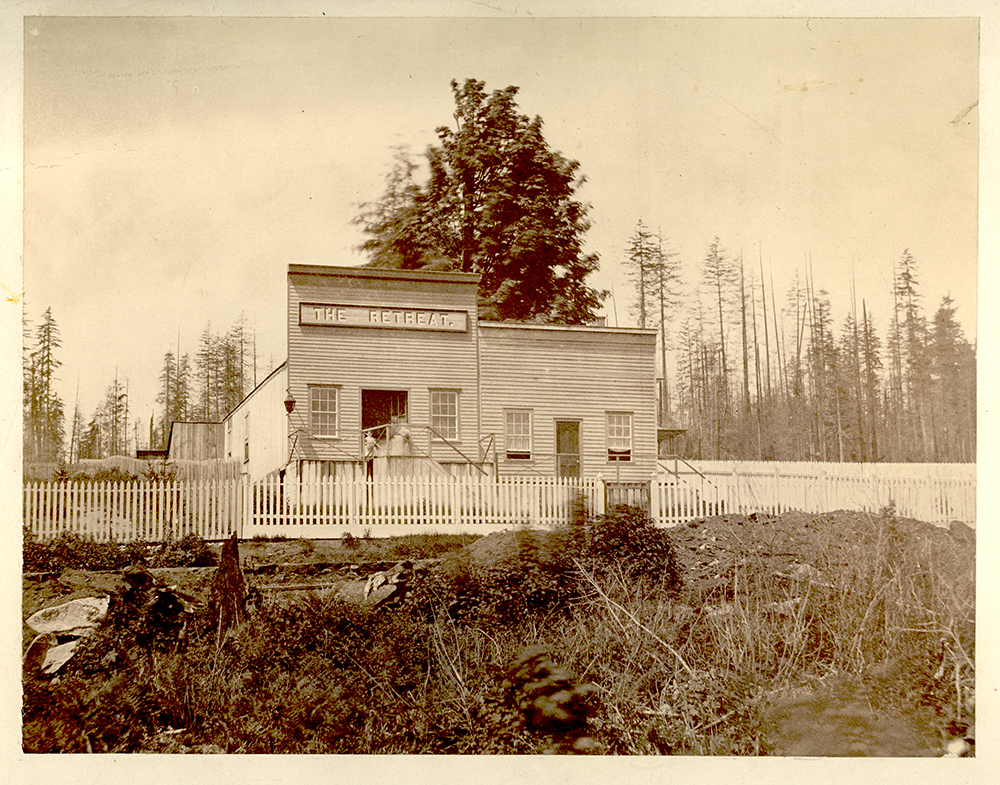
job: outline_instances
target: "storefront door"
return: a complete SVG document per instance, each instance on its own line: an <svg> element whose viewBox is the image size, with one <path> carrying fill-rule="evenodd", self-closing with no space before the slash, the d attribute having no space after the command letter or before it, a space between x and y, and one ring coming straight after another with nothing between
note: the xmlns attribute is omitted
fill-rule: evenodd
<svg viewBox="0 0 1000 785"><path fill-rule="evenodd" d="M362 429L366 431L399 422L407 422L407 392L394 390L367 390L362 390ZM386 437L385 433L381 431L373 434L376 439L382 439Z"/></svg>
<svg viewBox="0 0 1000 785"><path fill-rule="evenodd" d="M564 477L581 477L580 444L580 421L556 421L556 452L557 476Z"/></svg>

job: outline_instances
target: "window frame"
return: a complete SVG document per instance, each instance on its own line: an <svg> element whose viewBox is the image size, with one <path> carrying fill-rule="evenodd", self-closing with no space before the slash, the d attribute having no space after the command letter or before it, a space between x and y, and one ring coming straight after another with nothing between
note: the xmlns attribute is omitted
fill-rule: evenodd
<svg viewBox="0 0 1000 785"><path fill-rule="evenodd" d="M606 416L605 428L607 459L608 463L621 462L631 462L634 448L634 430L633 426L634 418L634 412L626 411L607 411ZM617 432L613 433L613 429L621 429L624 423L627 423L627 435L621 435ZM614 445L627 438L627 448L622 448ZM622 423L614 423L613 418L623 418L628 418Z"/></svg>
<svg viewBox="0 0 1000 785"><path fill-rule="evenodd" d="M533 410L528 408L505 408L503 412L504 416L504 452L505 460L520 463L534 461L533 442ZM527 450L511 450L508 446L508 441L511 437L508 415L527 415L527 434L517 434L514 438L527 438Z"/></svg>
<svg viewBox="0 0 1000 785"><path fill-rule="evenodd" d="M439 443L461 441L461 420L460 389L454 388L428 388L428 403L429 425L432 430L431 435L431 441ZM446 393L454 396L454 414L445 415L435 414L435 394ZM444 432L442 428L437 427L435 423L435 417L443 417L441 416L454 417L454 436Z"/></svg>
<svg viewBox="0 0 1000 785"><path fill-rule="evenodd" d="M309 418L309 435L313 438L327 440L340 439L340 405L341 389L340 385L322 384L308 384ZM317 411L314 407L315 402L313 395L317 391L328 391L333 393L333 411ZM332 433L320 433L316 425L316 416L332 416Z"/></svg>

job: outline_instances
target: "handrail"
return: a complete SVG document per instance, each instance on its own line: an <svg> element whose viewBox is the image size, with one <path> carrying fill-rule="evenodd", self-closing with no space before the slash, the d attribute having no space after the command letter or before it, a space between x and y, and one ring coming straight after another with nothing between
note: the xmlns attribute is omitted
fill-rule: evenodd
<svg viewBox="0 0 1000 785"><path fill-rule="evenodd" d="M371 433L382 429L386 429L386 438L388 438L388 429L394 426L405 426L412 429L425 430L432 434L451 448L467 462L476 468L479 472L485 476L489 476L487 472L481 468L480 462L474 461L463 453L459 448L428 425L415 425L408 422L400 422L398 423L389 423L362 429L360 433L361 434L362 456L364 455L364 437L366 433ZM437 462L432 456L425 454L421 451L422 455L429 460Z"/></svg>
<svg viewBox="0 0 1000 785"><path fill-rule="evenodd" d="M470 464L474 466L481 474L488 476L487 472L483 470L479 463L474 461L469 458L460 450L446 438L442 436L434 429L428 425L426 426L418 426L427 430L450 447Z"/></svg>
<svg viewBox="0 0 1000 785"><path fill-rule="evenodd" d="M706 482L714 486L716 485L686 460L676 455L669 455L664 458L674 461L675 466L672 472L669 467L665 465L658 459L656 465L668 473L672 473L677 479L680 479L680 473L677 467L677 463L680 462L687 466L691 471L699 476Z"/></svg>

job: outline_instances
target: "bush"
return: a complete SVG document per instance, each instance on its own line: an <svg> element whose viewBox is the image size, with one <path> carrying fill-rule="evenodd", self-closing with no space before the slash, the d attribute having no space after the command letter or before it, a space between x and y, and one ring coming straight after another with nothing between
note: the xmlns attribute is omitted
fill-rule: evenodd
<svg viewBox="0 0 1000 785"><path fill-rule="evenodd" d="M105 570L118 570L134 564L151 567L181 567L214 566L217 560L206 542L196 535L190 534L178 541L160 545L151 558L148 552L154 547L142 541L134 541L123 544L101 542L73 533L63 532L51 540L43 542L36 540L28 530L23 529L23 572L61 572L66 569Z"/></svg>
<svg viewBox="0 0 1000 785"><path fill-rule="evenodd" d="M118 569L127 565L127 556L121 547L114 543L104 543L72 533L64 532L44 543L36 540L25 530L23 550L23 571L28 572L60 572L69 568L97 570Z"/></svg>
<svg viewBox="0 0 1000 785"><path fill-rule="evenodd" d="M605 515L590 516L580 509L571 524L556 529L554 533L555 546L569 559L577 563L589 572L603 574L610 570L623 573L626 577L648 578L672 594L677 592L682 584L680 568L667 530L657 527L654 521L641 509L620 504Z"/></svg>
<svg viewBox="0 0 1000 785"><path fill-rule="evenodd" d="M155 567L205 567L216 566L216 557L207 544L200 536L191 533L176 541L169 542L162 545L153 557L150 566Z"/></svg>

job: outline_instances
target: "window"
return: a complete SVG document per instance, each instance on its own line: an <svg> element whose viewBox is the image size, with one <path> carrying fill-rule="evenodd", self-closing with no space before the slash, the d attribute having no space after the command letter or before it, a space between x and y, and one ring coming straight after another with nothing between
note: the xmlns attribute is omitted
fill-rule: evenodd
<svg viewBox="0 0 1000 785"><path fill-rule="evenodd" d="M250 436L249 421L249 410L244 413L244 462L249 462L249 440Z"/></svg>
<svg viewBox="0 0 1000 785"><path fill-rule="evenodd" d="M531 410L505 410L504 446L507 460L531 460Z"/></svg>
<svg viewBox="0 0 1000 785"><path fill-rule="evenodd" d="M457 440L459 435L458 398L458 390L430 390L430 426L437 436L444 439Z"/></svg>
<svg viewBox="0 0 1000 785"><path fill-rule="evenodd" d="M310 430L312 436L329 438L338 436L337 424L338 404L338 388L334 386L320 386L314 385L309 387L310 413Z"/></svg>
<svg viewBox="0 0 1000 785"><path fill-rule="evenodd" d="M608 412L606 422L608 461L631 461L632 443L632 413L626 412Z"/></svg>

